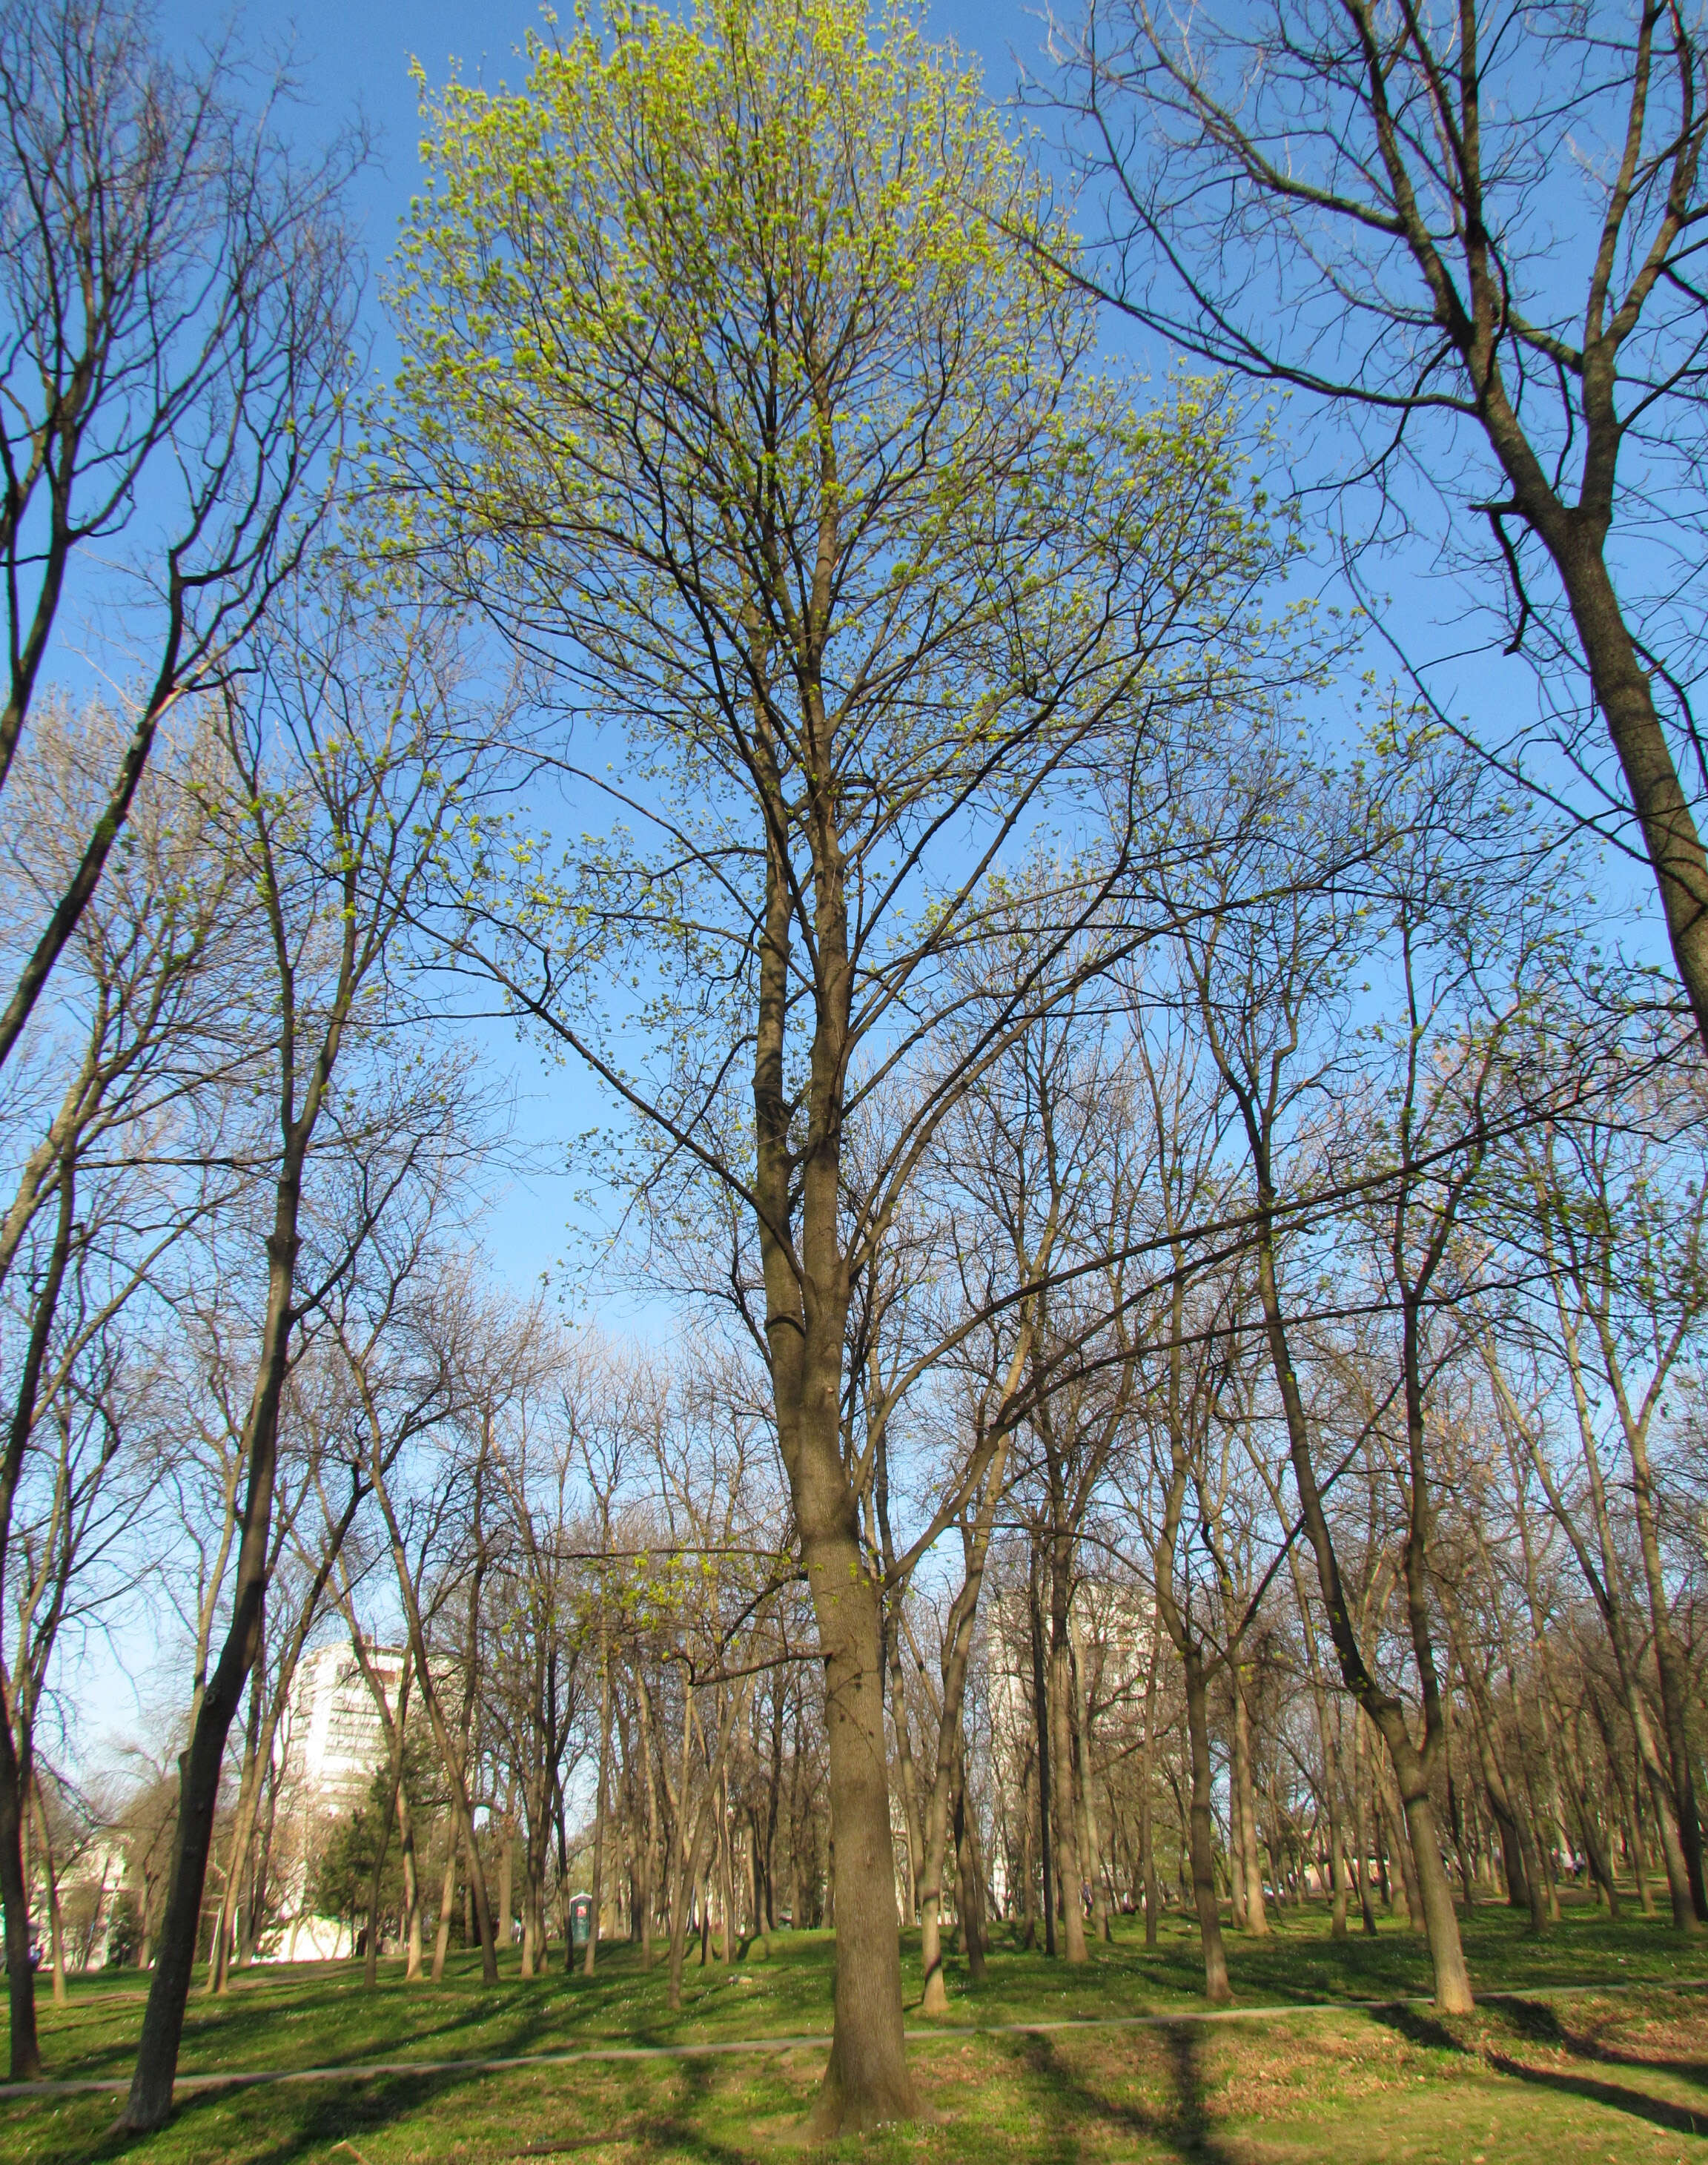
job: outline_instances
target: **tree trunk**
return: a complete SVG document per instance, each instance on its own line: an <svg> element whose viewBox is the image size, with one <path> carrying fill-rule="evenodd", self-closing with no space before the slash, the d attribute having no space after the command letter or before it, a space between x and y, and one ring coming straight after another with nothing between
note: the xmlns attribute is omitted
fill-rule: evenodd
<svg viewBox="0 0 1708 2165"><path fill-rule="evenodd" d="M964 1741L962 1720L966 1678L991 1529L1003 1488L1009 1438L1005 1430L995 1447L985 1475L972 1527L963 1529L964 1576L943 1629L936 1762L927 1806L922 1883L919 1892L922 1964L924 1976L923 2012L936 2015L948 2011L942 1964L940 1910L951 1795L964 1767ZM1015 1354L1008 1381L1010 1393L1019 1378L1027 1334L1022 1330L1021 1349Z"/></svg>
<svg viewBox="0 0 1708 2165"><path fill-rule="evenodd" d="M67 2004L63 1923L58 1878L48 1818L38 1776L32 1778L32 1793L43 1876L48 1897L53 1999L56 2005Z"/></svg>
<svg viewBox="0 0 1708 2165"><path fill-rule="evenodd" d="M1050 1752L1054 1784L1053 1806L1065 1958L1070 1965L1084 1964L1089 1958L1084 1926L1083 1886L1084 1873L1078 1838L1073 1765L1073 1686L1069 1615L1071 1585L1071 1561L1065 1536L1057 1536L1052 1557L1048 1702Z"/></svg>
<svg viewBox="0 0 1708 2165"><path fill-rule="evenodd" d="M1374 1721L1386 1746L1404 1810L1434 1969L1436 2007L1443 2013L1470 2013L1474 2004L1450 1888L1442 1865L1428 1783L1430 1747L1438 1737L1439 1708L1427 1631L1424 1559L1421 1552L1425 1518L1422 1490L1415 1477L1406 1559L1408 1604L1414 1651L1425 1679L1426 1745L1422 1751L1413 1743L1401 1702L1380 1688L1359 1645L1312 1460L1310 1424L1291 1359L1275 1272L1271 1183L1266 1145L1253 1132L1253 1153L1260 1198L1256 1272L1274 1372L1285 1419L1291 1464L1331 1634L1347 1686ZM1408 1432L1412 1438L1415 1470L1422 1416L1416 1404L1418 1363L1411 1356L1416 1320L1414 1304L1406 1306Z"/></svg>
<svg viewBox="0 0 1708 2165"><path fill-rule="evenodd" d="M244 1425L242 1454L249 1467L230 1620L221 1653L198 1709L188 1745L180 1758L180 1799L176 1841L155 1968L143 2020L135 2070L120 2123L131 2132L150 2132L168 2116L197 1944L205 1877L227 1738L242 1692L260 1649L276 1460L279 1409L287 1368L302 1164L316 1109L307 1107L295 1126L276 1193L273 1229L268 1239L268 1296L255 1388Z"/></svg>
<svg viewBox="0 0 1708 2165"><path fill-rule="evenodd" d="M1201 1657L1190 1643L1183 1655L1191 1774L1190 1844L1192 1887L1200 1928L1206 1978L1205 1997L1214 2004L1227 2004L1232 1997L1227 1968L1215 1882L1212 1775L1209 1736L1207 1696Z"/></svg>
<svg viewBox="0 0 1708 2165"><path fill-rule="evenodd" d="M837 1941L833 2046L807 2131L819 2140L914 2117L917 2099L906 2058L886 1743L881 1594L863 1551L859 1508L843 1458L842 1400L852 1289L851 1265L842 1250L843 1113L851 1049L849 1022L854 976L831 758L833 732L814 657L801 656L805 719L825 754L823 773L808 778L814 990L805 1133L799 1135L786 1059L796 873L786 840L796 825L763 712L755 716L753 769L760 784L766 853L754 1042L755 1214L765 1297L767 1352L779 1452L786 1472L822 1662L832 1856L831 1893Z"/></svg>
<svg viewBox="0 0 1708 2165"><path fill-rule="evenodd" d="M643 1970L650 1971L653 1960L652 1936L655 1892L654 1877L656 1866L658 1838L657 1793L653 1763L650 1695L643 1679L637 1676L637 1720L639 1733L642 1777L645 1790L647 1827L640 1893L640 1939ZM774 1788L772 1809L775 1809Z"/></svg>
<svg viewBox="0 0 1708 2165"><path fill-rule="evenodd" d="M370 1990L376 1988L378 1981L380 1904L384 1868L389 1852L392 1822L396 1809L397 1793L395 1781L392 1785L382 1817L368 1892L366 1939L365 1949L365 1983Z"/></svg>
<svg viewBox="0 0 1708 2165"><path fill-rule="evenodd" d="M1083 1636L1075 1630L1069 1618L1076 1735L1082 1820L1081 1835L1085 1871L1092 1887L1094 1915L1098 1938L1106 1944L1113 1941L1108 1890L1101 1865L1099 1828L1094 1794L1094 1774L1090 1724L1090 1683L1085 1672Z"/></svg>
<svg viewBox="0 0 1708 2165"><path fill-rule="evenodd" d="M985 1879L975 1815L967 1804L964 1741L963 1737L956 1783L955 1832L958 1861L958 1908L961 1923L961 1944L972 1983L981 1983L985 1977L986 1909Z"/></svg>
<svg viewBox="0 0 1708 2165"><path fill-rule="evenodd" d="M1555 561L1587 662L1594 690L1621 769L1656 879L1675 964L1705 1047L1708 1047L1708 860L1674 765L1646 672L1624 619L1603 555L1605 533L1556 504L1551 512L1535 494L1535 481L1527 475L1522 485L1515 480L1515 497Z"/></svg>
<svg viewBox="0 0 1708 2165"><path fill-rule="evenodd" d="M1148 1950L1154 1950L1158 1943L1161 1888L1155 1862L1154 1811L1155 1722L1161 1643L1154 1631L1147 1682L1141 1774L1139 1835L1144 1882L1145 1942Z"/></svg>
<svg viewBox="0 0 1708 2165"><path fill-rule="evenodd" d="M1032 1553L1030 1595L1033 1704L1036 1742L1038 1825L1046 1955L1054 1958L1057 1951L1050 1836L1052 1801L1050 1725L1045 1667L1043 1616L1037 1549L1034 1542Z"/></svg>
<svg viewBox="0 0 1708 2165"><path fill-rule="evenodd" d="M583 1975L594 1976L603 1896L604 1848L608 1790L608 1772L612 1730L612 1703L608 1622L605 1615L602 1588L600 1637L600 1727L591 1886L591 1913L583 1962Z"/></svg>
<svg viewBox="0 0 1708 2165"><path fill-rule="evenodd" d="M406 1982L418 1981L422 1968L421 1894L415 1837L415 1824L404 1784L400 1783L397 1792L397 1809L402 1856L406 1917Z"/></svg>
<svg viewBox="0 0 1708 2165"><path fill-rule="evenodd" d="M1248 1709L1244 1691L1240 1647L1234 1646L1230 1664L1230 1681L1233 1705L1233 1774L1239 1794L1239 1829L1246 1894L1246 1928L1255 1936L1268 1936L1269 1931L1256 1820L1255 1799L1251 1762L1251 1737Z"/></svg>
<svg viewBox="0 0 1708 2165"><path fill-rule="evenodd" d="M1034 1845L1036 1825L1033 1793L1036 1782L1036 1754L1029 1749L1026 1755L1022 1779L1020 1857L1023 1894L1022 1947L1032 1951L1037 1944L1037 1893Z"/></svg>
<svg viewBox="0 0 1708 2165"><path fill-rule="evenodd" d="M1370 1832L1368 1822L1368 1790L1363 1712L1354 1704L1353 1710L1354 1772L1353 1787L1355 1840L1357 1846L1357 1881L1362 1931L1365 1936L1376 1936L1378 1929L1370 1895L1369 1883Z"/></svg>
<svg viewBox="0 0 1708 2165"><path fill-rule="evenodd" d="M1696 1921L1708 1923L1708 1888L1705 1888L1702 1837L1686 1728L1689 1688L1685 1659L1675 1631L1665 1584L1658 1525L1653 1475L1647 1447L1646 1424L1629 1415L1621 1389L1619 1397L1632 1468L1632 1495L1649 1609L1675 1818ZM1697 937L1708 957L1708 940L1699 926Z"/></svg>
<svg viewBox="0 0 1708 2165"><path fill-rule="evenodd" d="M449 1946L451 1920L454 1908L456 1876L456 1854L460 1832L455 1822L446 1829L447 1849L431 1977L434 1984L443 1980Z"/></svg>
<svg viewBox="0 0 1708 2165"><path fill-rule="evenodd" d="M41 2072L34 1997L34 1975L29 1962L31 1936L28 1878L24 1864L27 1803L34 1774L28 1705L20 1708L14 1694L12 1704L0 1705L0 1909L3 1918L8 1996L10 2078L13 2082L37 2080ZM0 1472L0 1574L3 1574L13 1503L35 1412L51 1327L75 1233L75 1205L73 1170L68 1162L61 1164L55 1230L43 1283L35 1293L34 1309ZM191 1918L192 1959L195 1920Z"/></svg>
<svg viewBox="0 0 1708 2165"><path fill-rule="evenodd" d="M891 1724L896 1740L896 1755L908 1857L908 1901L915 1921L922 1921L922 1876L924 1841L907 1695L901 1611L904 1592L899 1588L891 1598L886 1624L890 1680Z"/></svg>
<svg viewBox="0 0 1708 2165"><path fill-rule="evenodd" d="M917 2107L902 2036L900 1956L884 1718L880 1593L865 1570L851 1510L843 1528L802 1514L803 1556L825 1660L836 1946L833 2042L822 2088L808 2125L815 2134L863 2132L889 2121L914 2117ZM847 1493L838 1458L835 1477Z"/></svg>

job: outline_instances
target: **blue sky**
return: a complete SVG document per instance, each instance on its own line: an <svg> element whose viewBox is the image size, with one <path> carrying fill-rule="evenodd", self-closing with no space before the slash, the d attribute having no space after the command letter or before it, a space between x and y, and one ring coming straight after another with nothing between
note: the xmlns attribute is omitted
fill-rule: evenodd
<svg viewBox="0 0 1708 2165"><path fill-rule="evenodd" d="M171 0L160 13L162 30L171 43L212 39L234 24L237 49L256 60L294 45L306 105L300 117L305 135L324 133L359 110L380 133L380 157L360 191L370 250L376 261L384 256L417 180L419 128L409 69L418 59L430 82L446 81L455 71L470 80L516 82L521 73L515 54L542 13L528 1L417 0L407 8L385 4L385 0L307 0L293 8L233 8L218 0ZM927 9L928 29L981 55L992 97L1006 99L1016 79L1015 54L1038 56L1044 39L1044 10L1010 0L942 0Z"/></svg>
<svg viewBox="0 0 1708 2165"><path fill-rule="evenodd" d="M419 0L406 9L376 0L312 0L277 15L255 7L234 14L225 0L173 0L160 18L168 41L189 45L231 29L236 50L258 61L293 47L302 98L291 123L307 142L323 137L360 113L376 134L375 160L358 183L355 203L374 271L381 270L418 181L419 123L411 68L418 61L430 85L459 73L466 80L517 82L522 71L517 50L541 15L529 1ZM562 1141L600 1123L607 1109L581 1076L518 1051L508 1029L495 1024L482 1040L517 1076L519 1140L534 1147L543 1171L512 1188L495 1205L485 1231L494 1268L519 1283L533 1281L562 1256L575 1181L543 1169L563 1160ZM999 103L1010 96L1022 62L1043 70L1044 9L1012 0L940 0L926 13L928 32L949 36L983 60L987 92ZM1467 644L1453 594L1432 577L1425 550L1390 567L1400 603L1394 619L1412 652L1447 656ZM1436 682L1449 705L1461 711L1474 701L1485 720L1500 721L1503 703L1535 699L1528 667L1486 654L1459 656ZM1321 414L1295 408L1280 418L1307 468L1329 422ZM611 1321L651 1331L665 1325L663 1314L618 1301L607 1308ZM376 364L383 367L391 352L376 293L370 291ZM1368 657L1383 677L1394 672L1394 657L1378 648ZM1132 352L1135 341L1116 324L1109 341ZM1166 369L1168 356L1153 356L1154 371ZM1062 0L1070 16L1077 0Z"/></svg>
<svg viewBox="0 0 1708 2165"><path fill-rule="evenodd" d="M411 69L418 60L432 85L459 74L465 80L516 82L523 72L517 51L541 13L526 0L480 6L470 0L420 0L404 8L377 0L314 0L276 14L255 7L235 10L217 0L173 0L160 18L168 43L187 47L231 31L235 52L260 66L284 50L293 51L301 96L289 124L306 145L324 139L359 114L376 135L375 158L357 184L355 203L373 272L381 271L418 182L420 126ZM608 1111L596 1091L569 1067L546 1067L529 1051L519 1053L508 1028L493 1024L481 1039L516 1073L518 1140L534 1151L541 1170L512 1185L494 1205L484 1230L493 1268L521 1285L534 1281L563 1256L576 1180L549 1169L562 1164L562 1141L600 1123ZM927 12L928 33L950 38L982 59L991 97L1005 101L1017 81L1017 55L1038 60L1045 33L1042 11L1012 0L947 0ZM612 1324L650 1334L667 1325L665 1315L618 1299L603 1304ZM376 293L370 290L376 361L383 366L390 348Z"/></svg>

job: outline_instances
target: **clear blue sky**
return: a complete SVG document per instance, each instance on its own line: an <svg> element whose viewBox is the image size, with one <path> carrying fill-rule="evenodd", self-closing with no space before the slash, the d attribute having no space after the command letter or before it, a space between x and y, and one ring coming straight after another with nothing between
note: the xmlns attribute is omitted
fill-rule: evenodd
<svg viewBox="0 0 1708 2165"><path fill-rule="evenodd" d="M370 251L376 265L386 255L418 177L418 116L408 71L418 58L431 83L447 80L455 71L468 80L518 80L518 50L541 13L528 0L418 0L404 8L380 0L301 0L301 5L276 9L255 4L234 8L223 0L169 0L160 13L161 29L170 43L212 38L234 22L239 49L259 59L294 42L307 107L298 118L305 136L324 133L359 111L380 133L379 159L360 193ZM1016 53L1036 59L1044 40L1044 8L1009 0L940 0L926 10L928 34L952 39L985 61L986 87L996 99L1006 99L1016 79Z"/></svg>

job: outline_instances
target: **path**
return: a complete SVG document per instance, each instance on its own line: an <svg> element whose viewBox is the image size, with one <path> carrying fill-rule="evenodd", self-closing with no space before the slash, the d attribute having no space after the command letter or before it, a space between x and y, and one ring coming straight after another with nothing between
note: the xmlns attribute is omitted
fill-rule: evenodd
<svg viewBox="0 0 1708 2165"><path fill-rule="evenodd" d="M484 2073L592 2062L695 2058L829 2047L830 2032L652 2046L596 2045L568 2050L502 2056L369 2062L294 2069L215 2072L178 2076L176 2095L276 2083L372 2080L395 2076ZM1427 1995L1410 1997L1180 2010L1167 2013L935 2026L905 2031L909 2045L984 2037L1238 2021L1279 2016L1308 2016L1433 2005ZM130 2077L0 2083L0 2100L129 2091ZM1606 1984L1580 1984L1478 1994L1479 2004L1569 1997L1642 1989L1639 1984L1619 1981ZM1703 1989L1705 1981L1689 1981L1658 1988L1671 1990Z"/></svg>

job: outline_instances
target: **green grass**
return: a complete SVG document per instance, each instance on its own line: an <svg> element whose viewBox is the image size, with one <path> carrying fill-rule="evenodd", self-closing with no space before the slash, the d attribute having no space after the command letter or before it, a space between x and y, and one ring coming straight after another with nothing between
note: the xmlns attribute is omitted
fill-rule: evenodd
<svg viewBox="0 0 1708 2165"><path fill-rule="evenodd" d="M944 2037L912 2047L917 2075L937 2121L840 2147L872 2159L1013 2161L1014 2165L1191 2157L1241 2165L1324 2157L1349 2165L1388 2158L1644 2160L1708 2156L1708 1949L1681 1948L1661 1923L1634 1917L1614 1925L1581 1906L1538 1941L1506 1909L1487 1906L1465 1921L1478 1989L1521 1995L1446 2025L1420 2007L1026 2036ZM742 2162L784 2154L823 2065L821 2048L780 2054L417 2074L191 2096L163 2132L123 2154L165 2165L407 2165L558 2155L606 2165L655 2157ZM827 1934L782 1934L729 1973L691 1962L681 2015L668 2010L661 1967L646 1974L628 1949L608 1951L593 1982L563 1974L484 1989L475 1960L457 1957L444 1985L406 1987L394 1962L370 1994L355 1965L305 1965L243 1973L222 2001L192 1997L181 2067L184 2073L573 2052L597 2043L654 2044L822 2034L829 2029L832 1941ZM1201 2009L1195 1932L1171 1920L1154 1953L1131 1925L1079 1971L1001 1943L976 1992L952 1957L948 2027ZM1322 1912L1286 1915L1269 1941L1228 1936L1235 1994L1243 2005L1368 2000L1428 1991L1427 1956L1414 1936L1395 1928L1333 1943ZM41 1997L44 2060L50 2078L127 2075L146 1980L130 1976L75 1981L66 2010ZM0 2102L0 2158L56 2165L122 2152L107 2136L116 2099L99 2096ZM910 2027L922 2032L916 1938L904 1941ZM1548 1989L1616 1983L1635 1989L1540 1999Z"/></svg>

